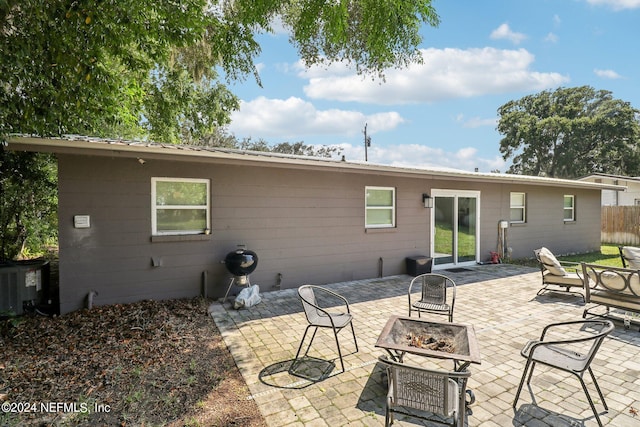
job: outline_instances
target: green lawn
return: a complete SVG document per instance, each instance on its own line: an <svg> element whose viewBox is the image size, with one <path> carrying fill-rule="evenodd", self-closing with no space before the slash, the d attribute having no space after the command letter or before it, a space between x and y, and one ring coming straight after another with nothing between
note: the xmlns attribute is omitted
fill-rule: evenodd
<svg viewBox="0 0 640 427"><path fill-rule="evenodd" d="M450 225L437 225L435 232L434 250L437 253L451 254L453 249L453 232ZM464 230L459 230L458 235L458 256L461 257L475 256L476 241L475 234L470 234Z"/></svg>
<svg viewBox="0 0 640 427"><path fill-rule="evenodd" d="M622 267L621 259L619 254L618 245L603 244L600 251L583 254L561 256L557 256L558 260L570 262L583 262L611 266ZM538 264L535 259L530 259L526 260L523 259L519 260L513 260L514 264L537 266Z"/></svg>

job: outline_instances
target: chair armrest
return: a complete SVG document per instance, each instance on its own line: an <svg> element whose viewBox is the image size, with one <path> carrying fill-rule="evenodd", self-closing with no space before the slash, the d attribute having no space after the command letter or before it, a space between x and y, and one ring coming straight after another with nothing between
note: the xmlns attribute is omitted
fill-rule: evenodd
<svg viewBox="0 0 640 427"><path fill-rule="evenodd" d="M537 343L544 344L563 344L579 342L590 340L598 337L610 333L614 326L610 321L600 320L577 320L575 321L569 321L552 323L544 327L540 339ZM544 341L544 337L549 330L556 328L560 326L572 325L575 324L587 325L592 324L607 325L609 326L597 334L579 338L563 340Z"/></svg>
<svg viewBox="0 0 640 427"><path fill-rule="evenodd" d="M565 270L569 270L576 273L580 270L581 270L581 263L575 262L563 261L559 261L560 264Z"/></svg>

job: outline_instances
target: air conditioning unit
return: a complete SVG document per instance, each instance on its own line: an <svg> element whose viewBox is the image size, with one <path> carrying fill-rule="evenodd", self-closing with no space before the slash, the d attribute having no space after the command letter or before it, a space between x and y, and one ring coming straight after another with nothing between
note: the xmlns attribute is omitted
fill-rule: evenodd
<svg viewBox="0 0 640 427"><path fill-rule="evenodd" d="M14 313L18 315L23 314L23 307L24 303L29 303L33 305L37 304L38 293L42 288L42 269L43 263L40 261L36 263L31 262L16 264L0 265L0 314L5 314Z"/></svg>

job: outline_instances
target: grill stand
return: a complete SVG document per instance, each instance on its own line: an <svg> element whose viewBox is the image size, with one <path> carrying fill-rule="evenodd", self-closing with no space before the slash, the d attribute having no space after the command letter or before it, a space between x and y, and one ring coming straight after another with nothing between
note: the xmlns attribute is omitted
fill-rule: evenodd
<svg viewBox="0 0 640 427"><path fill-rule="evenodd" d="M230 291L236 279L238 279L240 285L245 285L247 288L251 286L250 279L248 275L246 276L239 277L235 276L234 275L231 279L222 302L223 305L226 301ZM246 277L246 283L245 281L242 277Z"/></svg>

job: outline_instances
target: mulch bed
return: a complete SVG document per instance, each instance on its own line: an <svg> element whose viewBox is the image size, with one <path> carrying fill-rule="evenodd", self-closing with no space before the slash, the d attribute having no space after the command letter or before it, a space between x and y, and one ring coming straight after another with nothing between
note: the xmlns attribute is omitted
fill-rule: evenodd
<svg viewBox="0 0 640 427"><path fill-rule="evenodd" d="M267 426L254 401L248 399L249 391L207 310L210 301L198 297L190 300L152 301L96 307L52 318L35 316L0 320L0 401L3 409L0 413L0 426L58 426L103 425L130 426L152 425L233 426L263 427Z"/></svg>

